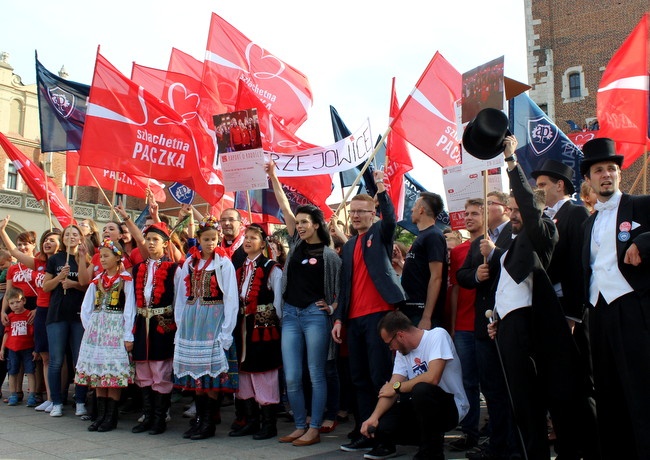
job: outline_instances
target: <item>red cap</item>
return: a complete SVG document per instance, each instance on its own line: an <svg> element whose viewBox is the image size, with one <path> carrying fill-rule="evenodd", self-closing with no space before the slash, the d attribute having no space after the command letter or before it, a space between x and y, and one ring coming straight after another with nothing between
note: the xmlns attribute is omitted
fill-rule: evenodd
<svg viewBox="0 0 650 460"><path fill-rule="evenodd" d="M154 232L160 235L167 240L171 237L170 236L169 230L167 226L164 222L157 222L147 227L142 233L146 236L150 232Z"/></svg>

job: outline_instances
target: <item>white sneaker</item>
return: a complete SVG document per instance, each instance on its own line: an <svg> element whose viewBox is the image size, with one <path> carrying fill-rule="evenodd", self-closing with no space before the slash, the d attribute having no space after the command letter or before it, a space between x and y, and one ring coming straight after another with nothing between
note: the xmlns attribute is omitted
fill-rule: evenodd
<svg viewBox="0 0 650 460"><path fill-rule="evenodd" d="M76 403L76 407L75 414L77 416L82 416L87 414L87 409L86 411L85 403Z"/></svg>
<svg viewBox="0 0 650 460"><path fill-rule="evenodd" d="M143 413L137 420L137 422L142 423L144 421L145 417L145 416Z"/></svg>
<svg viewBox="0 0 650 460"><path fill-rule="evenodd" d="M36 407L35 408L36 411L41 411L48 412L48 414L51 410L51 406L53 405L52 401L46 400L41 404Z"/></svg>
<svg viewBox="0 0 650 460"><path fill-rule="evenodd" d="M171 420L171 413L169 408L166 415L166 417L165 421L168 422L172 421Z"/></svg>
<svg viewBox="0 0 650 460"><path fill-rule="evenodd" d="M61 417L63 414L63 405L61 404L53 404L50 411L50 416L53 417Z"/></svg>
<svg viewBox="0 0 650 460"><path fill-rule="evenodd" d="M183 413L183 417L186 418L195 418L196 414L196 407L195 402L192 402L192 403L189 408L185 411Z"/></svg>

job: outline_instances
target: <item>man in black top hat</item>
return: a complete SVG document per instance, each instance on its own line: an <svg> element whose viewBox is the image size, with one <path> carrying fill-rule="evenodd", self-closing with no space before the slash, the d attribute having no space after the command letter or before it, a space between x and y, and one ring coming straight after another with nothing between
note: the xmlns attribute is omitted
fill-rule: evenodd
<svg viewBox="0 0 650 460"><path fill-rule="evenodd" d="M581 172L597 194L596 212L586 221L582 259L585 270L585 292L590 308L590 331L598 416L603 458L650 458L650 398L647 393L650 386L650 258L650 196L632 196L620 192L621 168L624 157L616 154L614 140L599 137L588 142L583 147L584 158L581 165Z"/></svg>
<svg viewBox="0 0 650 460"><path fill-rule="evenodd" d="M573 203L570 198L575 192L573 181L574 172L572 168L558 161L547 158L538 170L533 171L531 175L536 181L537 188L544 191L546 208L543 213L555 223L559 238L547 270L549 276L571 329L580 352L585 395L593 395L593 385L591 377L589 349L586 329L583 324L585 308L584 286L581 254L584 235L584 222L590 217L586 208ZM570 413L564 414L563 418L574 421L564 429L570 434L557 439L554 450L560 455L577 459L584 446L588 446L596 432L596 416L594 400L590 397L579 399L584 403L578 412L573 407ZM564 409L560 407L555 411Z"/></svg>

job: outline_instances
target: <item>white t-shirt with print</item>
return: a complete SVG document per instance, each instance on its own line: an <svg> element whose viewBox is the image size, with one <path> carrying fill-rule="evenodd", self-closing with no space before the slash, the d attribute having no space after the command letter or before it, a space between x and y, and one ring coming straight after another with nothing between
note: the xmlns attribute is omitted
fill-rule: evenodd
<svg viewBox="0 0 650 460"><path fill-rule="evenodd" d="M446 363L439 384L440 388L453 395L459 416L460 422L469 411L469 403L463 385L461 364L450 336L445 329L438 327L431 330L425 330L419 346L406 355L402 355L398 350L395 359L393 373L404 376L409 380L428 371L428 362L438 359L444 359Z"/></svg>

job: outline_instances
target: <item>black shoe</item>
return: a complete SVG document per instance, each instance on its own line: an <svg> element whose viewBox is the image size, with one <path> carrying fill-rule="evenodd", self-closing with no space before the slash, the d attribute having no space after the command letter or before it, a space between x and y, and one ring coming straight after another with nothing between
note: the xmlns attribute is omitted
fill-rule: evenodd
<svg viewBox="0 0 650 460"><path fill-rule="evenodd" d="M114 400L111 398L106 398L105 416L102 422L98 427L97 432L106 432L111 431L116 428L118 420L118 401Z"/></svg>
<svg viewBox="0 0 650 460"><path fill-rule="evenodd" d="M94 432L99 430L98 429L103 422L106 416L106 404L108 398L104 397L97 397L96 400L97 410L96 414L97 414L94 422L88 426L88 431Z"/></svg>
<svg viewBox="0 0 650 460"><path fill-rule="evenodd" d="M164 433L166 430L166 417L171 404L171 393L167 394L162 394L156 391L152 391L154 399L153 421L152 422L151 427L148 433L150 435L156 435Z"/></svg>
<svg viewBox="0 0 650 460"><path fill-rule="evenodd" d="M149 385L148 387L142 387L140 390L142 394L142 409L144 417L143 421L137 425L132 428L132 433L141 433L150 430L153 424L154 393L152 389Z"/></svg>
<svg viewBox="0 0 650 460"><path fill-rule="evenodd" d="M340 446L340 450L348 452L354 452L371 451L375 446L375 442L372 440L364 436L361 436L355 440L350 443L346 444Z"/></svg>
<svg viewBox="0 0 650 460"><path fill-rule="evenodd" d="M201 421L199 416L198 416L193 419L191 419L190 424L190 428L186 431L183 433L182 437L185 439L191 439L191 437L197 433L200 425L201 425Z"/></svg>
<svg viewBox="0 0 650 460"><path fill-rule="evenodd" d="M453 451L466 451L473 448L478 446L478 439L472 436L464 435L464 436L456 440L449 443L449 448Z"/></svg>
<svg viewBox="0 0 650 460"><path fill-rule="evenodd" d="M364 459L375 460L379 460L391 458L397 455L395 446L378 445L364 455Z"/></svg>

